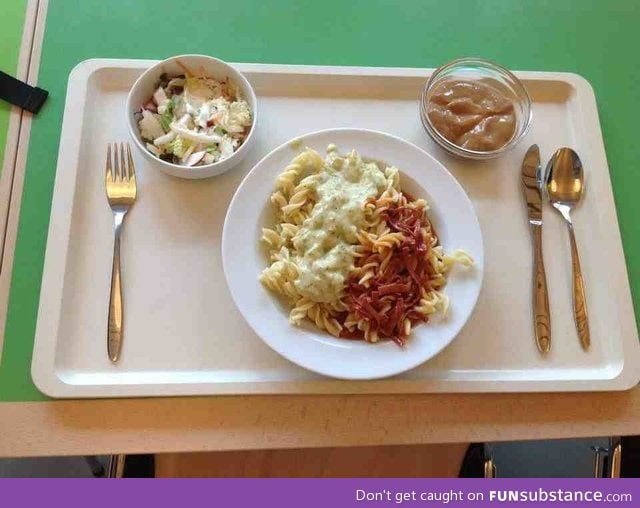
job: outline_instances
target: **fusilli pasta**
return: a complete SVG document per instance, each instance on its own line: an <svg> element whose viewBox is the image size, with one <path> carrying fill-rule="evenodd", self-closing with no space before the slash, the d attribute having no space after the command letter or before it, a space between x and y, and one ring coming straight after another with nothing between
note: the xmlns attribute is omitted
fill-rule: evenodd
<svg viewBox="0 0 640 508"><path fill-rule="evenodd" d="M387 337L402 345L417 323L428 320L435 313L447 314L450 299L443 292L448 273L455 263L468 267L474 262L463 249L445 253L426 215L428 206L425 200L412 198L401 190L399 170L391 166L381 170L376 164L364 162L355 151L342 158L331 148L326 158L307 148L291 162L276 179L274 191L270 199L275 208L278 221L276 226L262 229L262 239L268 247L270 263L259 277L266 288L283 296L291 305L289 320L295 326L307 320L336 337L364 339L372 343Z"/></svg>

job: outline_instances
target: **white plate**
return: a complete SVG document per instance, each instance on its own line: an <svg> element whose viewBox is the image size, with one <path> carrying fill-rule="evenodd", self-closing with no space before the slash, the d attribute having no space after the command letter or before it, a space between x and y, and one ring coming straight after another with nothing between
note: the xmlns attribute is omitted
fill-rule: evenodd
<svg viewBox="0 0 640 508"><path fill-rule="evenodd" d="M294 363L321 374L344 379L372 379L390 376L414 368L442 351L457 335L471 315L480 292L483 270L483 244L480 226L472 205L464 190L442 164L420 148L399 138L381 132L359 129L330 129L304 135L296 139L296 143L285 143L263 158L244 179L231 202L223 227L222 249L223 267L232 296L241 313L257 334L276 351ZM448 318L417 326L411 337L403 349L390 341L373 344L334 338L310 325L296 327L289 324L287 306L259 283L258 276L268 263L264 250L259 244L261 227L273 225L269 197L273 191L276 177L305 146L324 153L329 143L335 143L341 153L355 149L365 158L383 162L400 168L402 188L415 196L427 199L431 207L429 214L446 252L462 247L475 259L475 265L471 270L453 269L445 290L451 302Z"/></svg>

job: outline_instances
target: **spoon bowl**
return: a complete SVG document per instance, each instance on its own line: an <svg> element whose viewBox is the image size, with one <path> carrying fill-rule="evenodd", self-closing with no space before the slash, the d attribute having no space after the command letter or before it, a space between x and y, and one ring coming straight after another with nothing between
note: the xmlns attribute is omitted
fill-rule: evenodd
<svg viewBox="0 0 640 508"><path fill-rule="evenodd" d="M577 153L573 150L569 148L561 148L555 152L553 156L547 165L545 186L547 194L551 203L554 207L556 203L562 204L572 207L578 204L582 197L584 192L584 172L582 163Z"/></svg>

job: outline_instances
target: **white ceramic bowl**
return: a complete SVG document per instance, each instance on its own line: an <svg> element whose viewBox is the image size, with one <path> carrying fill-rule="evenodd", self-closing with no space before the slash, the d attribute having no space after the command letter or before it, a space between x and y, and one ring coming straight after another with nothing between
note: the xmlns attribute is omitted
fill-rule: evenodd
<svg viewBox="0 0 640 508"><path fill-rule="evenodd" d="M136 81L129 92L126 103L126 113L129 132L140 152L160 170L173 176L190 179L199 179L219 175L229 170L242 161L254 143L257 117L257 100L253 89L245 77L232 66L218 59L203 55L181 55L166 59L154 65L145 71ZM146 149L145 144L141 137L134 115L151 96L155 90L155 86L163 73L173 76L185 73L175 61L179 61L191 69L203 69L207 76L219 80L223 80L227 77L239 87L243 98L249 103L253 117L253 122L248 135L241 146L228 158L212 164L190 167L174 164L160 159L152 154Z"/></svg>

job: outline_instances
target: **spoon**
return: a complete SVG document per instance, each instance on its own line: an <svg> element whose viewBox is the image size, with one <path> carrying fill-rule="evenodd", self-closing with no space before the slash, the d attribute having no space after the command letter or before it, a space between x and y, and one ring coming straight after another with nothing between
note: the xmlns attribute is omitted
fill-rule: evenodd
<svg viewBox="0 0 640 508"><path fill-rule="evenodd" d="M590 346L590 338L584 284L581 271L578 252L570 212L581 200L584 190L584 175L582 163L577 153L569 148L560 148L554 154L546 167L546 189L549 200L553 207L562 215L568 226L571 248L573 276L573 305L574 319L581 344L585 352Z"/></svg>

